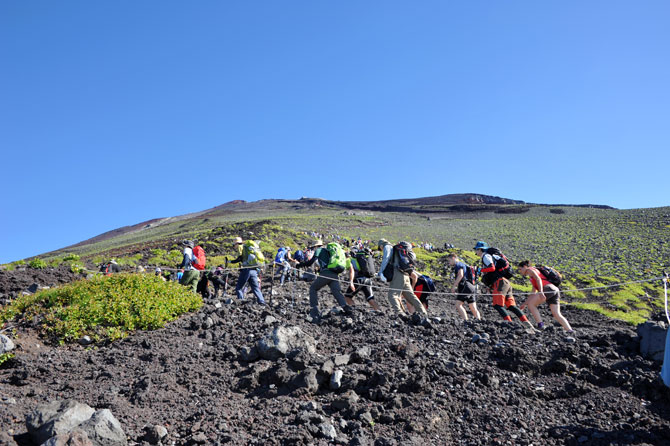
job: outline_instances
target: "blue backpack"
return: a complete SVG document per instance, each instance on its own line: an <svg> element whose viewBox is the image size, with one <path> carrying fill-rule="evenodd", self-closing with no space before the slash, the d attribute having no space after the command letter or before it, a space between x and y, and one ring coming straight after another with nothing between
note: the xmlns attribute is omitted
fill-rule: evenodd
<svg viewBox="0 0 670 446"><path fill-rule="evenodd" d="M299 262L304 262L306 259L305 253L301 250L297 250L299 251L296 251L293 257L296 260Z"/></svg>
<svg viewBox="0 0 670 446"><path fill-rule="evenodd" d="M277 264L283 264L287 251L287 247L280 247L278 251L275 258L274 263Z"/></svg>

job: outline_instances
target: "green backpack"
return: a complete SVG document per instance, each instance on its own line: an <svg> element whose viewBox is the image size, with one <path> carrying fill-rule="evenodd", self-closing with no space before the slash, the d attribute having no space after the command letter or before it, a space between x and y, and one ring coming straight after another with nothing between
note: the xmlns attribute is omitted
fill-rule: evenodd
<svg viewBox="0 0 670 446"><path fill-rule="evenodd" d="M244 243L243 252L243 266L254 266L264 264L265 260L264 256L257 243L253 240L249 240Z"/></svg>
<svg viewBox="0 0 670 446"><path fill-rule="evenodd" d="M339 244L335 242L327 243L326 249L330 256L329 262L326 268L338 274L345 270L346 261L346 257L343 248Z"/></svg>

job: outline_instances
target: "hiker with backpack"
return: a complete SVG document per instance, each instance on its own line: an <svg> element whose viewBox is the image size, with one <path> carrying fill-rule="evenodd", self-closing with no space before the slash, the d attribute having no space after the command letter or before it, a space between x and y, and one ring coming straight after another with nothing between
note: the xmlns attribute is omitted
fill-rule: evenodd
<svg viewBox="0 0 670 446"><path fill-rule="evenodd" d="M428 309L428 298L430 294L435 292L436 288L433 280L429 275L414 273L410 277L415 295L426 310ZM410 303L406 302L409 312L413 314L416 310Z"/></svg>
<svg viewBox="0 0 670 446"><path fill-rule="evenodd" d="M315 250L311 259L298 263L297 268L311 267L316 262L320 269L319 274L312 283L309 290L310 302L310 316L313 323L320 323L321 319L321 315L318 304L318 291L325 286L328 285L337 302L343 309L346 314L351 314L353 310L347 303L341 291L339 279L339 274L344 271L346 262L346 257L342 248L337 242L330 242L325 248L322 240L312 240L307 248Z"/></svg>
<svg viewBox="0 0 670 446"><path fill-rule="evenodd" d="M195 267L198 265L198 260L194 253L194 242L189 240L185 240L181 243L184 247L182 264L178 267L183 270L183 274L178 282L187 287L191 287L193 292L195 292L200 278L200 269ZM204 262L202 266L204 269ZM198 248L203 249L198 246Z"/></svg>
<svg viewBox="0 0 670 446"><path fill-rule="evenodd" d="M527 306L537 323L538 329L543 330L545 327L537 307L541 304L545 302L549 305L550 310L554 318L563 328L567 332L573 332L572 328L567 320L562 314L560 310L560 291L558 287L561 282L561 277L559 273L552 268L541 266L534 267L527 259L518 264L520 274L529 278L533 288L534 293L529 295L525 302L521 306L521 310Z"/></svg>
<svg viewBox="0 0 670 446"><path fill-rule="evenodd" d="M427 317L427 311L416 296L412 286L411 275L414 271L416 264L416 256L413 251L412 246L409 242L400 242L394 246L384 239L378 240L378 247L382 252L382 263L378 277L384 282L389 282L388 300L391 307L400 315L406 315L407 313L401 303L401 296L418 311L416 312L423 317Z"/></svg>
<svg viewBox="0 0 670 446"><path fill-rule="evenodd" d="M476 299L476 273L475 268L460 260L457 254L452 253L447 256L447 261L452 268L455 276L454 283L451 289L451 293L455 294L456 298L456 309L460 316L466 321L468 320L468 314L463 304L467 303L474 319L481 320L481 315L477 308Z"/></svg>
<svg viewBox="0 0 670 446"><path fill-rule="evenodd" d="M100 267L100 272L104 273L107 276L111 276L111 274L115 273L119 273L122 271L120 266L118 264L115 259L112 259L111 261L107 263L103 263Z"/></svg>
<svg viewBox="0 0 670 446"><path fill-rule="evenodd" d="M229 262L232 263L241 263L242 266L235 291L238 300L245 301L244 295L248 283L257 300L257 304L265 305L264 297L261 290L259 277L260 267L264 263L265 258L257 243L251 240L243 241L241 237L235 237L233 243L239 255L236 259Z"/></svg>
<svg viewBox="0 0 670 446"><path fill-rule="evenodd" d="M484 241L478 241L474 249L477 254L481 258L483 266L481 270L482 275L481 280L484 285L491 290L493 307L498 311L505 321L512 321L509 312L513 312L526 327L527 332L531 333L536 331L533 325L524 314L516 305L512 290L512 286L508 279L512 277L512 271L510 263L501 251L496 248L490 247Z"/></svg>
<svg viewBox="0 0 670 446"><path fill-rule="evenodd" d="M291 247L280 247L275 257L274 266L279 269L280 279L280 286L283 286L287 275L290 271L290 263L292 259L291 254Z"/></svg>
<svg viewBox="0 0 670 446"><path fill-rule="evenodd" d="M376 311L381 311L374 299L374 294L371 287L372 283L372 279L375 275L374 259L370 250L366 249L364 250L347 252L347 263L346 267L349 271L349 287L344 295L347 305L354 306L353 297L361 290L365 298L372 308Z"/></svg>

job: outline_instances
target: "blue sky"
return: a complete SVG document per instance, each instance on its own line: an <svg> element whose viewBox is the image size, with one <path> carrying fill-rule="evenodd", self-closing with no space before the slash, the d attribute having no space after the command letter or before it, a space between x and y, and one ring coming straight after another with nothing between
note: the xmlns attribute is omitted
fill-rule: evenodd
<svg viewBox="0 0 670 446"><path fill-rule="evenodd" d="M597 203L623 208L669 206L667 163L670 124L670 3L666 1L477 1L447 2L197 1L45 1L0 3L0 138L4 192L0 212L0 264L53 250L125 225L206 209L234 199L293 198L313 196L339 200L374 200L473 192L543 203Z"/></svg>

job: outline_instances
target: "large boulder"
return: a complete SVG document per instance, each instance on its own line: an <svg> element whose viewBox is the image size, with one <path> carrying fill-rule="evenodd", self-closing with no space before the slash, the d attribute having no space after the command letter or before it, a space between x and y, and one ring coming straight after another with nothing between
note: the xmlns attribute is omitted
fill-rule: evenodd
<svg viewBox="0 0 670 446"><path fill-rule="evenodd" d="M658 361L662 361L664 356L665 347L667 332L667 327L662 323L646 322L637 326L637 333L640 338L640 352L642 356L648 359L652 359Z"/></svg>
<svg viewBox="0 0 670 446"><path fill-rule="evenodd" d="M127 441L126 436L119 422L108 409L103 409L97 411L86 421L78 427L86 433L95 446L127 446Z"/></svg>
<svg viewBox="0 0 670 446"><path fill-rule="evenodd" d="M68 433L57 435L51 438L40 446L95 446L90 440L85 432L78 429L76 429L73 431Z"/></svg>
<svg viewBox="0 0 670 446"><path fill-rule="evenodd" d="M67 434L82 423L90 418L96 411L88 405L79 403L73 400L66 400L64 401L56 401L40 406L26 417L26 424L28 432L35 443L39 444L43 443L52 437L61 434Z"/></svg>
<svg viewBox="0 0 670 446"><path fill-rule="evenodd" d="M276 328L269 334L260 339L257 344L258 351L261 358L269 360L276 360L284 356L289 352L296 349L304 350L313 355L316 351L316 342L313 337L303 332L301 328L296 326L288 327L281 326Z"/></svg>

